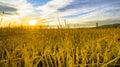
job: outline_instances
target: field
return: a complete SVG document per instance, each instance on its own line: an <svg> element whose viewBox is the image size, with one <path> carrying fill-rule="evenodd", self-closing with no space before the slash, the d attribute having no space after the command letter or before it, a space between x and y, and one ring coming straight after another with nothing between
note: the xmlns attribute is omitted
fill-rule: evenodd
<svg viewBox="0 0 120 67"><path fill-rule="evenodd" d="M0 67L119 67L120 65L120 28L95 28L87 29L89 28L83 29L85 28L77 29L34 29L26 28L28 29L22 28L0 28Z"/></svg>

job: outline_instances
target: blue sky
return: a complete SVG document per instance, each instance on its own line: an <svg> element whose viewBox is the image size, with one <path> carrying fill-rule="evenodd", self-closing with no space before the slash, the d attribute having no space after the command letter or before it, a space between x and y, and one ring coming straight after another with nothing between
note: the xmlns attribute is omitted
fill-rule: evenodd
<svg viewBox="0 0 120 67"><path fill-rule="evenodd" d="M90 21L91 24L91 21L95 21L93 22L99 21L104 21L105 24L108 23L108 19L112 21L115 20L113 21L117 20L118 21L120 17L120 0L18 0L20 1L16 0L9 0L3 1L5 0L0 0L0 12L4 11L2 10L6 11L7 18L8 17L9 17L13 16L17 18L28 16L32 16L41 18L46 20L45 24L46 23L51 24L58 24L57 21L58 23L57 17L59 17L61 21L61 25L62 24L64 19L66 19L70 22L68 23L75 24L75 23L82 24L86 24ZM111 22L109 23L113 23L115 22ZM101 23L103 22L99 22ZM11 10L12 9L14 10ZM17 14L19 15L16 15ZM106 20L106 23L105 22Z"/></svg>
<svg viewBox="0 0 120 67"><path fill-rule="evenodd" d="M51 0L27 0L27 1L36 7L36 6L40 6L44 5Z"/></svg>

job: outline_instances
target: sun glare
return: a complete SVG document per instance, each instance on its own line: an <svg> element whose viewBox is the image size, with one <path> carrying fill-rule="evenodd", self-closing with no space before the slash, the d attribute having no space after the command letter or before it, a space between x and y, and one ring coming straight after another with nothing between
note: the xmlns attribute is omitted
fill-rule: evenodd
<svg viewBox="0 0 120 67"><path fill-rule="evenodd" d="M30 22L29 20L29 25L33 26L36 25L37 21L35 20L31 20Z"/></svg>

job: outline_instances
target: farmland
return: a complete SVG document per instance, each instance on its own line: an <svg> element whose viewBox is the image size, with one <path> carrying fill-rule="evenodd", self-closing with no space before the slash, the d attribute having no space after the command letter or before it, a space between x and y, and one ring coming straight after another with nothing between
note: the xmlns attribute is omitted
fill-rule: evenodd
<svg viewBox="0 0 120 67"><path fill-rule="evenodd" d="M89 28L71 29L43 29L17 28L0 28L0 67L113 67L120 66L120 28Z"/></svg>

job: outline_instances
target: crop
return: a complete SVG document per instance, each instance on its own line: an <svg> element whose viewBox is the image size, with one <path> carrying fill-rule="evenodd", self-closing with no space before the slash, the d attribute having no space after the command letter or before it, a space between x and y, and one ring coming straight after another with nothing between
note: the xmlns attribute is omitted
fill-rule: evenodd
<svg viewBox="0 0 120 67"><path fill-rule="evenodd" d="M83 29L85 28L75 29L40 29L22 28L0 28L0 67L113 67L120 66L120 28L90 28Z"/></svg>

